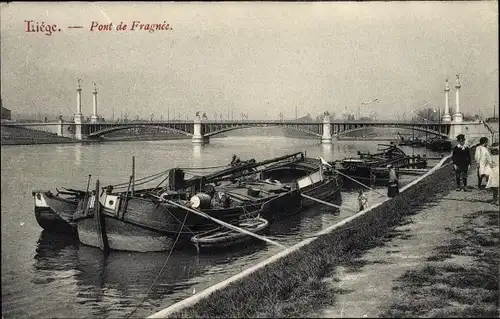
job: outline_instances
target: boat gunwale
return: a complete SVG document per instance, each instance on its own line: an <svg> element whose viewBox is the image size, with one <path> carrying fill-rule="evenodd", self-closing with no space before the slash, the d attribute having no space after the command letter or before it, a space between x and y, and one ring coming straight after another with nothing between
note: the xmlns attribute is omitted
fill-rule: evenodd
<svg viewBox="0 0 500 319"><path fill-rule="evenodd" d="M247 237L251 237L250 235L233 231L235 230L227 230L228 236L221 238L222 237L216 238L199 238L212 233L216 233L225 228L221 226L216 228L196 235L189 240L195 244L204 245L217 244L221 244L226 242L232 239L241 239ZM255 220L259 220L260 222L255 229L247 230L253 233L257 233L266 229L269 225L269 221L263 218L257 217L256 216Z"/></svg>

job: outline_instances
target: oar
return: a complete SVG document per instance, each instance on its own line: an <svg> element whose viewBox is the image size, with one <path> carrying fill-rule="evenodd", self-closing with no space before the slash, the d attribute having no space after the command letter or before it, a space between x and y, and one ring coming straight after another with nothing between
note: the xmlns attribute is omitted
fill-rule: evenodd
<svg viewBox="0 0 500 319"><path fill-rule="evenodd" d="M382 196L387 197L387 195L382 194L374 189L354 179L350 177L335 169L335 173L336 172L341 175L348 178L349 179L369 189Z"/></svg>
<svg viewBox="0 0 500 319"><path fill-rule="evenodd" d="M320 203L326 205L330 206L335 208L342 209L343 207L318 199L304 194L301 194L303 197ZM344 208L351 211L357 213L357 212L351 209L347 208Z"/></svg>
<svg viewBox="0 0 500 319"><path fill-rule="evenodd" d="M163 201L195 214L206 218L211 220L216 223L236 231L249 235L267 242L277 246L281 248L285 249L288 248L284 246L267 238L248 231L239 227L230 224L223 221L217 219L201 211L188 207L182 205L172 201L163 199Z"/></svg>

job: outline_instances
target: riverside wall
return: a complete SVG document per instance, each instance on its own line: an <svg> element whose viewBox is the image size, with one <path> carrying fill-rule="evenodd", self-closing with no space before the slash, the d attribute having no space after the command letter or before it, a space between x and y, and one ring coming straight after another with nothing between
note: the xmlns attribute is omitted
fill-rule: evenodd
<svg viewBox="0 0 500 319"><path fill-rule="evenodd" d="M261 291L257 294L241 294L257 285L264 285L272 287L279 285L280 279L275 276L266 276L266 273L280 273L282 278L304 276L296 273L302 271L300 266L293 267L294 264L311 262L311 268L320 267L322 256L328 256L335 255L340 257L344 253L363 245L362 243L375 237L379 237L385 234L391 226L395 226L403 216L414 211L431 197L453 181L453 172L450 156L444 158L433 168L407 185L401 188L399 195L391 199L387 199L319 232L314 236L298 243L228 279L206 289L182 301L172 305L148 317L149 318L181 317L186 311L195 316L208 316L213 314L203 313L203 309L210 309L210 304L215 304L218 299L225 298L232 301L228 304L242 302L253 302L252 298L265 298ZM225 313L226 310L218 310L217 315L230 317L232 313ZM266 283L260 282L264 279L271 281Z"/></svg>

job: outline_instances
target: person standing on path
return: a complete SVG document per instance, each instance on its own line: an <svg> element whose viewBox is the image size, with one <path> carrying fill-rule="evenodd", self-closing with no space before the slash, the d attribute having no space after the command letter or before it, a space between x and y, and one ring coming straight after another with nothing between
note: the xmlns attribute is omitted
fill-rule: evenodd
<svg viewBox="0 0 500 319"><path fill-rule="evenodd" d="M386 166L389 170L388 192L388 197L393 197L399 194L399 183L395 169L392 164L390 164Z"/></svg>
<svg viewBox="0 0 500 319"><path fill-rule="evenodd" d="M488 182L488 176L491 175L491 164L492 162L490 153L487 147L488 143L488 138L481 136L479 145L476 148L475 155L475 159L478 164L477 174L478 178L478 189L484 188L482 184L483 179L485 176Z"/></svg>
<svg viewBox="0 0 500 319"><path fill-rule="evenodd" d="M359 211L361 211L367 208L367 203L368 199L366 195L365 194L361 188L358 192L358 207Z"/></svg>
<svg viewBox="0 0 500 319"><path fill-rule="evenodd" d="M467 178L468 170L471 164L471 158L470 151L469 147L465 146L465 136L462 134L458 134L457 139L458 145L454 147L452 155L453 166L456 174L457 191L463 190L465 192L471 192L467 187ZM461 188L461 180L464 186Z"/></svg>

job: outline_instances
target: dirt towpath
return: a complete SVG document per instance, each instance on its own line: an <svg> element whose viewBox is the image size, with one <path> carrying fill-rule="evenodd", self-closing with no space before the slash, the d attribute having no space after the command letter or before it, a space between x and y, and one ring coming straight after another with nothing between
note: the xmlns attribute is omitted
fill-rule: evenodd
<svg viewBox="0 0 500 319"><path fill-rule="evenodd" d="M313 317L341 318L353 317L495 317L499 317L499 267L500 255L499 232L499 207L488 202L492 197L491 191L472 189L472 192L458 192L454 190L446 194L439 195L435 200L426 204L416 214L405 217L404 221L375 246L347 262L337 266L334 274L324 280L341 293L337 293L333 305L309 315ZM475 170L469 176L469 184L476 184Z"/></svg>

